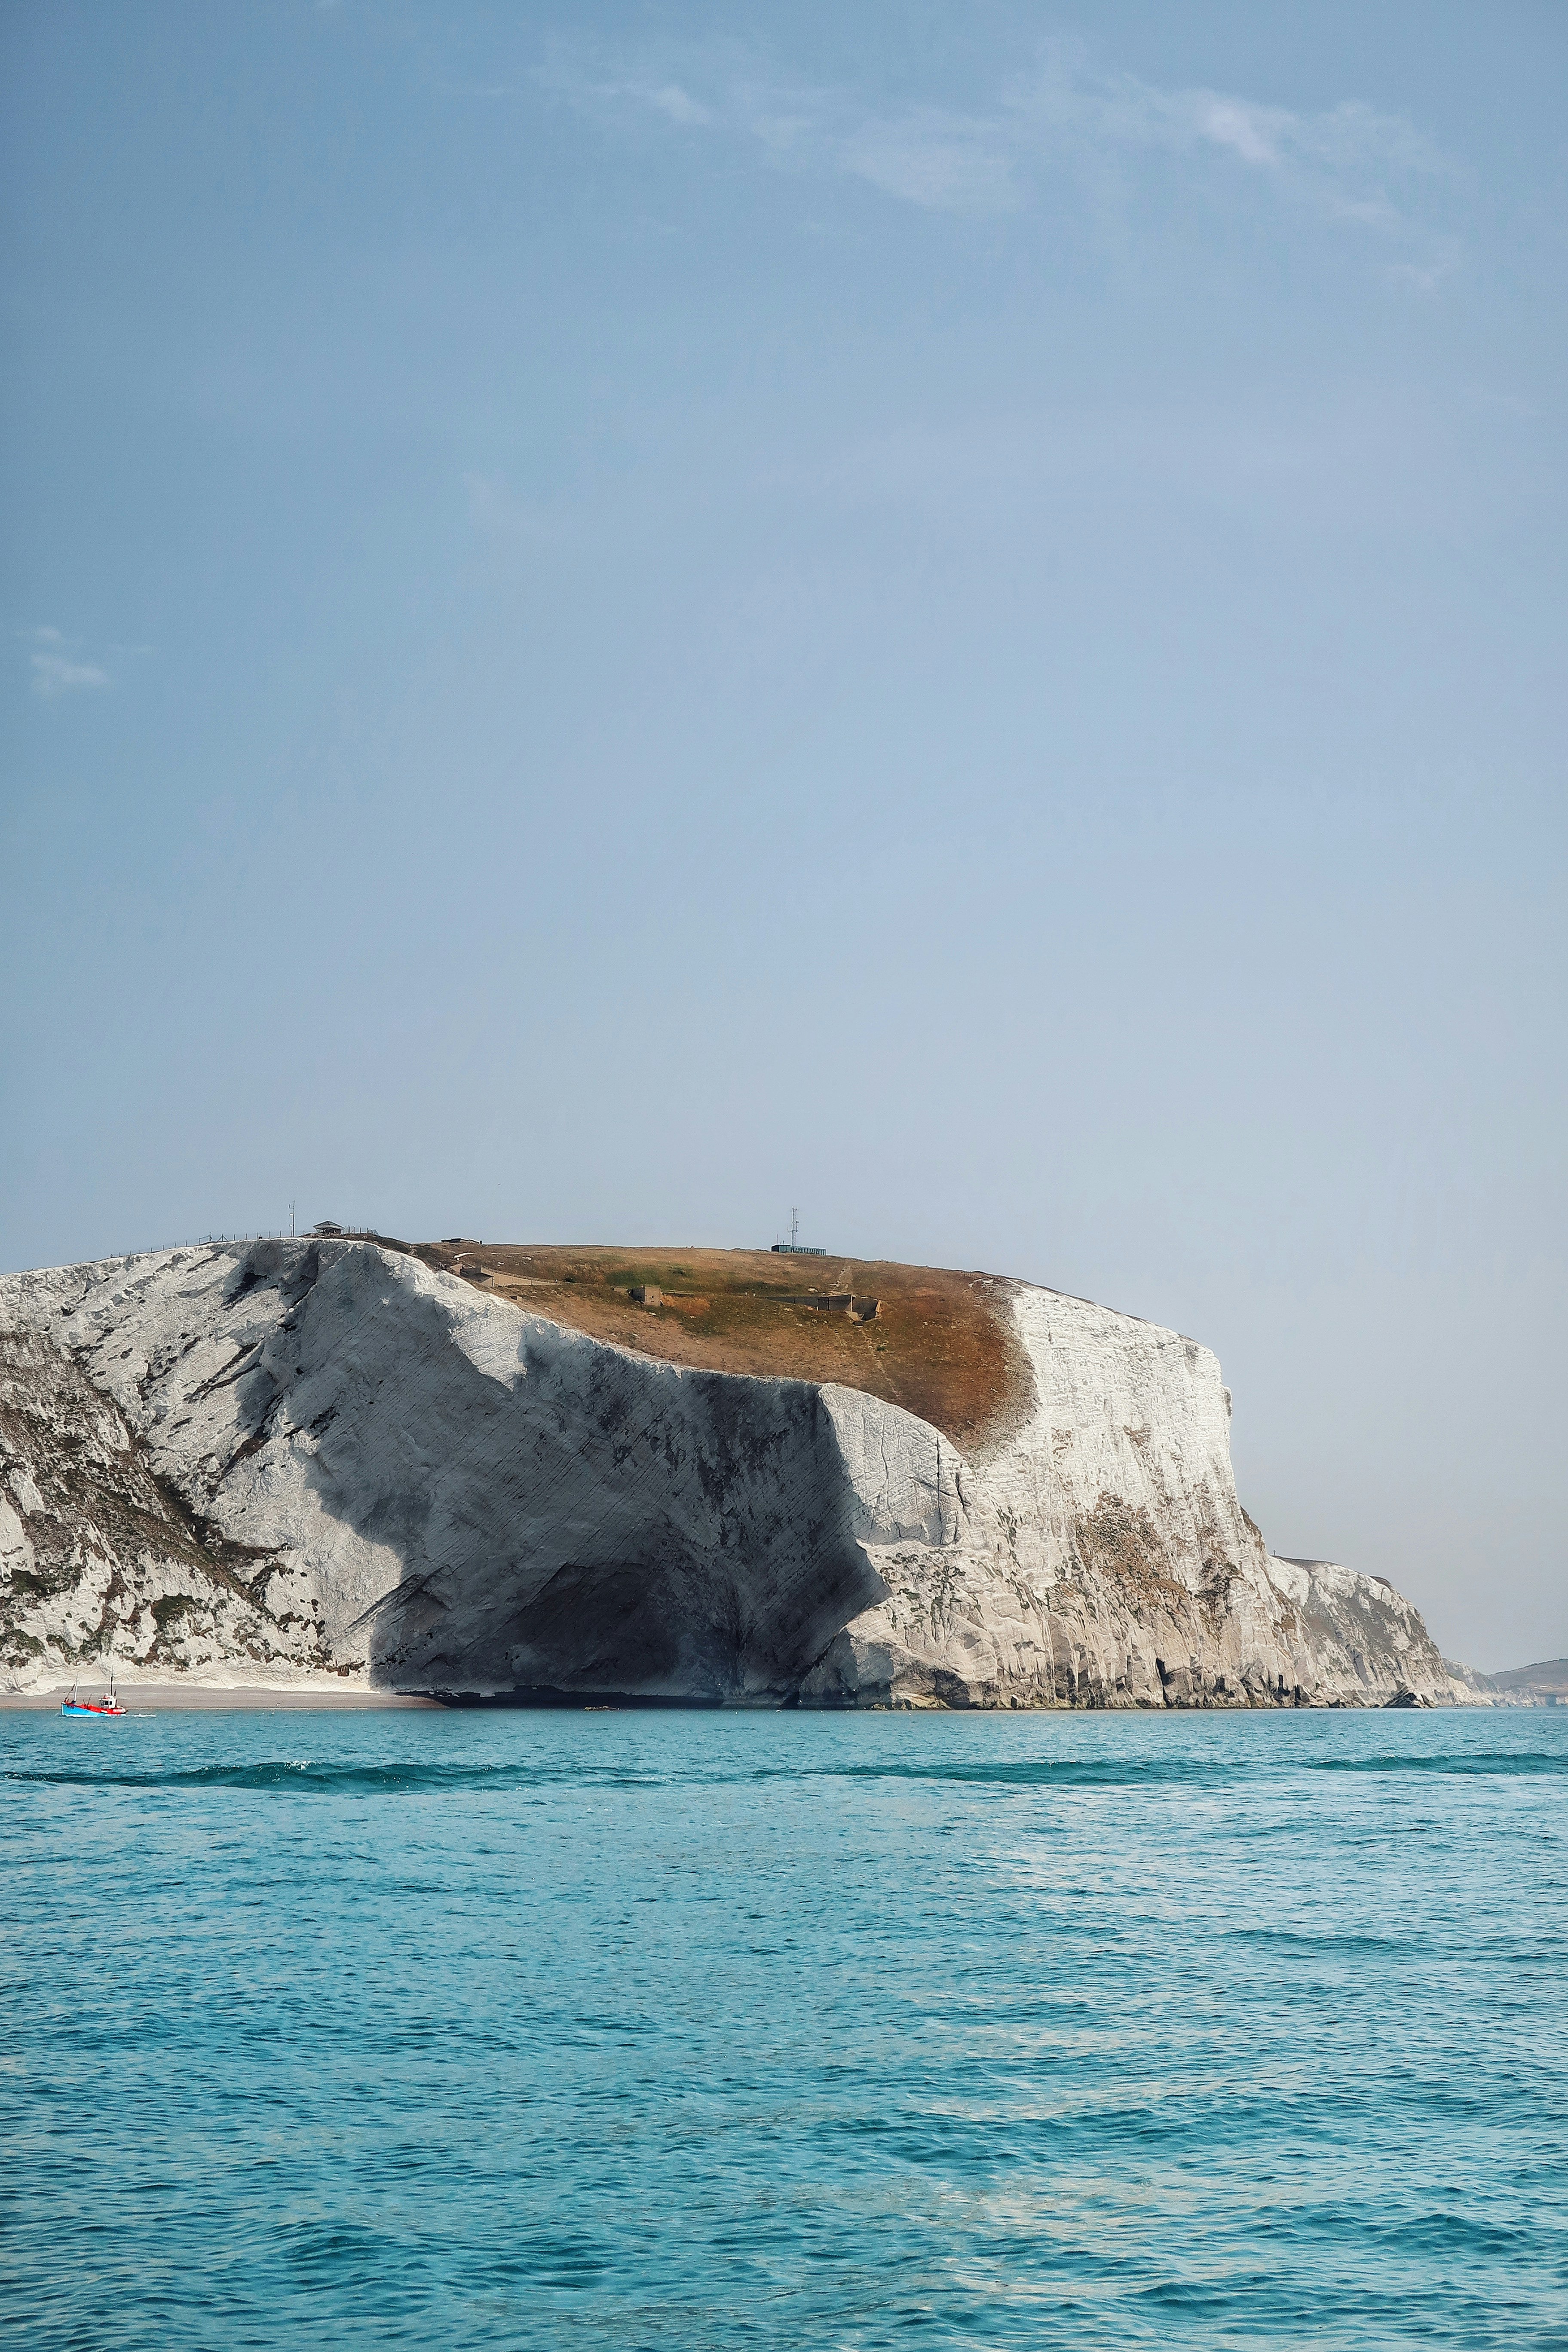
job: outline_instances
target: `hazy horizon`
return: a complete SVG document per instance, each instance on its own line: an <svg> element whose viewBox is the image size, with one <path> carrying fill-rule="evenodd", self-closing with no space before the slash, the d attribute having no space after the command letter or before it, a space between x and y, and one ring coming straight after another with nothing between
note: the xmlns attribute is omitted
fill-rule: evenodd
<svg viewBox="0 0 1568 2352"><path fill-rule="evenodd" d="M1390 1577L1450 1655L1493 1671L1568 1653L1555 1348L1563 1289L1563 336L1568 179L1559 122L1568 21L1543 5L1267 12L1235 5L796 9L299 5L16 8L5 22L8 253L5 1055L0 1261L12 1269L331 1216L406 1237L766 1246L789 1221L835 1253L1011 1273L1175 1327L1215 1349L1233 1393L1237 1488L1274 1549Z"/></svg>

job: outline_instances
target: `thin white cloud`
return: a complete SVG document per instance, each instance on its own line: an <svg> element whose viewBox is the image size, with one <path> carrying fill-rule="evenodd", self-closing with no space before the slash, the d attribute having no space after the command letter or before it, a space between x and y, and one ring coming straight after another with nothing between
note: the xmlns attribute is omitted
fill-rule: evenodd
<svg viewBox="0 0 1568 2352"><path fill-rule="evenodd" d="M1029 73L1015 78L991 105L963 112L933 104L879 111L844 89L785 81L732 48L716 58L684 58L679 79L658 69L592 71L568 48L559 48L541 79L566 100L601 116L657 115L684 129L701 129L751 144L776 165L863 180L896 199L932 210L995 214L1021 207L1043 175L1065 169L1095 188L1122 162L1157 153L1235 173L1238 188L1261 183L1326 217L1397 236L1407 232L1406 208L1411 184L1446 169L1435 144L1406 120L1351 99L1328 110L1302 111L1208 88L1165 88L1097 68L1080 43L1046 44Z"/></svg>
<svg viewBox="0 0 1568 2352"><path fill-rule="evenodd" d="M51 626L40 626L26 633L33 646L29 657L33 692L43 698L52 700L74 692L104 688L111 682L108 673L96 664L74 659L63 649L67 642L59 630Z"/></svg>
<svg viewBox="0 0 1568 2352"><path fill-rule="evenodd" d="M712 119L709 110L691 98L678 83L668 83L647 93L647 102L673 122L684 126L706 126Z"/></svg>
<svg viewBox="0 0 1568 2352"><path fill-rule="evenodd" d="M95 665L73 662L57 654L36 651L31 657L35 691L46 698L55 698L72 691L106 688L110 682L108 673Z"/></svg>
<svg viewBox="0 0 1568 2352"><path fill-rule="evenodd" d="M840 139L837 156L840 168L900 198L931 209L994 212L1012 209L1020 200L1016 157L996 140L993 123L923 109L897 121L871 121Z"/></svg>
<svg viewBox="0 0 1568 2352"><path fill-rule="evenodd" d="M1230 148L1246 163L1268 165L1277 163L1279 152L1257 109L1211 93L1201 93L1198 123L1201 134L1218 146Z"/></svg>
<svg viewBox="0 0 1568 2352"><path fill-rule="evenodd" d="M1427 257L1422 261L1398 261L1388 265L1385 273L1391 281L1421 294L1433 294L1447 281L1460 266L1462 250L1455 239L1437 240Z"/></svg>
<svg viewBox="0 0 1568 2352"><path fill-rule="evenodd" d="M711 108L695 98L679 81L659 76L629 72L595 75L581 69L565 52L558 52L552 65L535 78L584 110L609 114L650 112L680 128L710 127L717 119Z"/></svg>
<svg viewBox="0 0 1568 2352"><path fill-rule="evenodd" d="M1129 75L1095 72L1079 44L1059 43L1044 50L1038 71L1011 87L1007 102L1022 124L1037 126L1047 140L1105 150L1158 150L1192 155L1211 152L1317 199L1334 215L1385 226L1396 215L1388 194L1389 184L1442 173L1444 162L1435 144L1404 117L1384 114L1359 100L1347 100L1330 110L1306 113L1207 88L1163 89Z"/></svg>

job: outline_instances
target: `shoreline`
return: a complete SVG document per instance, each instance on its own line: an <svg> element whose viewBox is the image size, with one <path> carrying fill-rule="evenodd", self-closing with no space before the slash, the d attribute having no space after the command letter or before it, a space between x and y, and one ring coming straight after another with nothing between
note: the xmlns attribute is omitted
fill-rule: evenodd
<svg viewBox="0 0 1568 2352"><path fill-rule="evenodd" d="M118 1685L118 1696L131 1717L142 1712L305 1711L344 1712L417 1709L440 1711L442 1703L432 1697L359 1686L348 1688L277 1685L223 1685L138 1681ZM54 1688L0 1693L0 1712L58 1712L72 1687L68 1681ZM82 1677L79 1685L85 1695L98 1696L101 1682Z"/></svg>
<svg viewBox="0 0 1568 2352"><path fill-rule="evenodd" d="M607 1692L446 1693L441 1696L356 1685L259 1684L229 1685L138 1680L116 1685L127 1717L156 1713L435 1711L444 1713L495 1712L699 1713L730 1716L794 1712L775 1705L727 1705L709 1699L630 1697ZM1413 1708L1374 1700L1289 1706L1044 1706L1021 1709L1004 1706L930 1706L903 1703L866 1707L800 1709L804 1715L892 1714L1001 1717L1015 1721L1037 1716L1058 1717L1134 1716L1181 1720L1205 1715L1279 1717L1443 1712L1568 1712L1564 1700L1488 1695L1484 1697L1427 1701ZM0 1693L0 1713L57 1713L73 1687L68 1680L53 1686ZM78 1685L84 1696L96 1698L106 1686L106 1676L82 1677Z"/></svg>

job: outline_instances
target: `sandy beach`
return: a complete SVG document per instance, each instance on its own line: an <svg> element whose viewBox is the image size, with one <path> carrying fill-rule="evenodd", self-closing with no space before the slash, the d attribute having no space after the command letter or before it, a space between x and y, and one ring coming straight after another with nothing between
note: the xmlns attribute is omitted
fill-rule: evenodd
<svg viewBox="0 0 1568 2352"><path fill-rule="evenodd" d="M420 1696L361 1688L300 1687L252 1685L229 1687L174 1683L119 1683L118 1695L128 1713L189 1711L216 1712L230 1711L340 1712L434 1708L440 1702ZM0 1693L0 1711L53 1711L70 1695L69 1681L58 1685L26 1692ZM78 1683L80 1696L96 1699L101 1695L103 1681L84 1675Z"/></svg>

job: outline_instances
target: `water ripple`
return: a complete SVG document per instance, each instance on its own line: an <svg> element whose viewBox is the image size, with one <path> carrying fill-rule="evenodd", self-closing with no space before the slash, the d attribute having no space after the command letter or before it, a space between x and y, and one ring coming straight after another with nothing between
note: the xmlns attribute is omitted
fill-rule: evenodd
<svg viewBox="0 0 1568 2352"><path fill-rule="evenodd" d="M1301 1714L1273 1717L821 1717L460 1714L291 1717L160 1715L105 1727L0 1717L0 1856L6 1898L0 2101L7 2299L26 2341L129 2352L205 2352L208 2346L718 2352L881 2352L915 2339L939 2352L1298 2347L1323 2352L1568 2344L1568 2090L1564 2090L1567 1718Z"/></svg>

